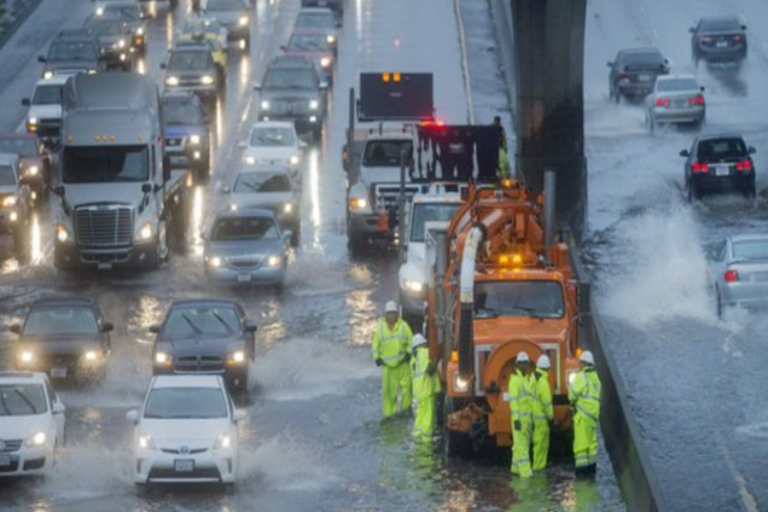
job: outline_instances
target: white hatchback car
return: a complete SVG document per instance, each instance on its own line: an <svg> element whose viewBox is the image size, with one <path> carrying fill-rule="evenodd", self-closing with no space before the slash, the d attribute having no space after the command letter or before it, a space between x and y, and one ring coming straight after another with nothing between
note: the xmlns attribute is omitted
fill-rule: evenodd
<svg viewBox="0 0 768 512"><path fill-rule="evenodd" d="M306 145L298 136L293 122L271 121L262 121L254 124L251 129L248 140L243 142L240 146L244 151L243 160L248 166L263 165L285 165L290 167L293 177L298 179L302 158L302 154Z"/></svg>
<svg viewBox="0 0 768 512"><path fill-rule="evenodd" d="M0 477L15 477L44 473L53 463L57 447L63 443L64 436L65 408L44 373L30 372L0 372Z"/></svg>
<svg viewBox="0 0 768 512"><path fill-rule="evenodd" d="M170 375L153 377L142 408L127 412L127 419L135 424L133 477L135 484L201 482L235 483L238 464L238 423L247 417L243 411L236 410L222 378L217 375Z"/></svg>

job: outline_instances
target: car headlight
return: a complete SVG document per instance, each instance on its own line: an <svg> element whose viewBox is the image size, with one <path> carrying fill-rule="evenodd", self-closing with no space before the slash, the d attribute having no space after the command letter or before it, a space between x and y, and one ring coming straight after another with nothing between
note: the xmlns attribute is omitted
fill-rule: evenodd
<svg viewBox="0 0 768 512"><path fill-rule="evenodd" d="M52 78L53 76L53 72L51 71L45 71L43 77L44 79L48 80Z"/></svg>
<svg viewBox="0 0 768 512"><path fill-rule="evenodd" d="M115 48L119 48L120 49L125 48L126 44L125 40L123 39L121 39L115 43Z"/></svg>
<svg viewBox="0 0 768 512"><path fill-rule="evenodd" d="M298 165L300 162L300 157L296 155L294 155L290 157L290 161L289 159L291 165Z"/></svg>
<svg viewBox="0 0 768 512"><path fill-rule="evenodd" d="M324 57L320 59L320 63L323 68L328 68L331 64L331 58L327 57Z"/></svg>
<svg viewBox="0 0 768 512"><path fill-rule="evenodd" d="M209 259L209 263L212 267L217 268L221 266L222 262L221 258L217 256L215 256Z"/></svg>
<svg viewBox="0 0 768 512"><path fill-rule="evenodd" d="M283 208L284 213L292 213L293 209L293 207L292 203L286 203Z"/></svg>
<svg viewBox="0 0 768 512"><path fill-rule="evenodd" d="M39 447L45 445L47 437L44 432L41 431L36 433L25 441L25 445L29 447Z"/></svg>
<svg viewBox="0 0 768 512"><path fill-rule="evenodd" d="M217 450L226 449L230 448L232 444L232 440L230 436L225 434L220 434L217 438L212 449Z"/></svg>
<svg viewBox="0 0 768 512"><path fill-rule="evenodd" d="M262 100L260 105L262 110L269 110L270 106L270 104L268 100Z"/></svg>
<svg viewBox="0 0 768 512"><path fill-rule="evenodd" d="M196 145L200 144L201 140L199 135L192 135L190 138L190 142L192 145Z"/></svg>
<svg viewBox="0 0 768 512"><path fill-rule="evenodd" d="M97 70L95 69L89 69L88 72L89 75L95 75L97 72Z"/></svg>
<svg viewBox="0 0 768 512"><path fill-rule="evenodd" d="M236 204L230 204L230 207L229 207L231 211L237 211L238 209L238 205Z"/></svg>
<svg viewBox="0 0 768 512"><path fill-rule="evenodd" d="M311 100L309 103L309 109L314 111L318 109L319 107L319 101L315 100Z"/></svg>
<svg viewBox="0 0 768 512"><path fill-rule="evenodd" d="M57 240L62 243L68 241L69 237L69 233L66 228L62 225L58 223L56 230L56 232Z"/></svg>
<svg viewBox="0 0 768 512"><path fill-rule="evenodd" d="M155 355L155 363L162 365L168 364L170 363L170 359L169 355L164 352L160 351L158 351Z"/></svg>
<svg viewBox="0 0 768 512"><path fill-rule="evenodd" d="M30 350L22 350L20 354L20 358L21 362L25 363L29 363L33 361L34 357L34 353Z"/></svg>
<svg viewBox="0 0 768 512"><path fill-rule="evenodd" d="M149 240L153 235L153 228L152 223L148 221L148 222L145 223L140 232L140 236L142 240Z"/></svg>
<svg viewBox="0 0 768 512"><path fill-rule="evenodd" d="M366 198L351 198L349 202L350 209L355 211L359 211L364 210L368 207L368 202Z"/></svg>
<svg viewBox="0 0 768 512"><path fill-rule="evenodd" d="M170 76L166 78L165 83L167 86L173 86L171 87L177 86L179 85L179 81L178 77L172 76Z"/></svg>
<svg viewBox="0 0 768 512"><path fill-rule="evenodd" d="M327 43L332 44L334 44L336 40L335 36L333 35L328 35L326 38Z"/></svg>
<svg viewBox="0 0 768 512"><path fill-rule="evenodd" d="M90 362L94 362L98 359L98 355L96 351L92 350L90 350L85 352L84 357L86 361Z"/></svg>
<svg viewBox="0 0 768 512"><path fill-rule="evenodd" d="M454 390L459 393L465 393L469 391L470 383L469 379L464 379L458 372L454 374L454 378L453 382L454 386Z"/></svg>
<svg viewBox="0 0 768 512"><path fill-rule="evenodd" d="M37 176L39 172L39 167L35 165L31 166L27 169L27 174L31 176Z"/></svg>
<svg viewBox="0 0 768 512"><path fill-rule="evenodd" d="M245 162L250 165L255 165L256 163L256 158L252 156L248 156L245 158Z"/></svg>
<svg viewBox="0 0 768 512"><path fill-rule="evenodd" d="M231 362L239 364L245 361L245 353L241 350L237 351L236 351L230 355L229 359Z"/></svg>
<svg viewBox="0 0 768 512"><path fill-rule="evenodd" d="M403 282L403 286L406 291L412 292L418 294L422 292L425 284L419 281L410 280L406 280Z"/></svg>
<svg viewBox="0 0 768 512"><path fill-rule="evenodd" d="M241 16L239 19L239 24L240 26L244 26L248 25L249 19L249 17L247 16Z"/></svg>
<svg viewBox="0 0 768 512"><path fill-rule="evenodd" d="M30 117L28 120L28 124L31 125L37 125L38 123L38 119L34 117Z"/></svg>
<svg viewBox="0 0 768 512"><path fill-rule="evenodd" d="M8 196L3 199L2 204L3 208L11 208L15 206L17 202L17 198L14 196Z"/></svg>
<svg viewBox="0 0 768 512"><path fill-rule="evenodd" d="M16 222L18 219L18 214L16 211L12 211L9 217L11 222Z"/></svg>
<svg viewBox="0 0 768 512"><path fill-rule="evenodd" d="M280 266L282 259L280 256L277 256L273 255L268 258L267 262L268 266L274 268Z"/></svg>
<svg viewBox="0 0 768 512"><path fill-rule="evenodd" d="M101 7L100 7L96 9L96 16L102 16L104 13L104 9Z"/></svg>
<svg viewBox="0 0 768 512"><path fill-rule="evenodd" d="M151 436L144 434L138 436L138 446L143 449L156 450L155 445L153 440Z"/></svg>
<svg viewBox="0 0 768 512"><path fill-rule="evenodd" d="M136 31L136 35L139 36L143 36L144 34L144 29L143 27L139 27Z"/></svg>
<svg viewBox="0 0 768 512"><path fill-rule="evenodd" d="M214 79L212 76L208 75L203 75L201 78L201 83L204 85L211 85L214 83Z"/></svg>

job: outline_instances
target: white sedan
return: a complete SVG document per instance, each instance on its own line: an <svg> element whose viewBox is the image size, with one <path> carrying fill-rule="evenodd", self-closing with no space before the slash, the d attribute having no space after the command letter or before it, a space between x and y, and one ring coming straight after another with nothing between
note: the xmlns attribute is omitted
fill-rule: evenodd
<svg viewBox="0 0 768 512"><path fill-rule="evenodd" d="M222 377L215 375L169 375L152 377L142 409L127 412L127 419L135 424L133 476L135 484L159 483L204 482L235 483L238 464L238 436L237 423L245 419L245 413L235 409Z"/></svg>
<svg viewBox="0 0 768 512"><path fill-rule="evenodd" d="M302 161L303 151L307 144L299 139L293 122L262 121L254 124L251 129L248 140L242 143L241 147L244 151L243 159L245 164L249 166L262 165L286 165L291 169L294 178L299 179L299 171Z"/></svg>
<svg viewBox="0 0 768 512"><path fill-rule="evenodd" d="M0 477L13 477L40 474L46 471L53 463L57 447L63 443L64 431L64 407L45 374L32 372L0 372Z"/></svg>

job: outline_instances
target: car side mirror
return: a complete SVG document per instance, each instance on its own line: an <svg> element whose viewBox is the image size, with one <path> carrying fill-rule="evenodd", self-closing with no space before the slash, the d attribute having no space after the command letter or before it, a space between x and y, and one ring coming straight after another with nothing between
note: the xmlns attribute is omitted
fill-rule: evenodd
<svg viewBox="0 0 768 512"><path fill-rule="evenodd" d="M247 419L247 413L244 411L240 409L236 409L233 413L233 419L234 423L239 423Z"/></svg>
<svg viewBox="0 0 768 512"><path fill-rule="evenodd" d="M30 98L23 98L21 101L21 105L26 107L30 107L31 106L31 102Z"/></svg>
<svg viewBox="0 0 768 512"><path fill-rule="evenodd" d="M52 407L52 411L54 415L64 414L66 410L66 407L60 402L55 402Z"/></svg>
<svg viewBox="0 0 768 512"><path fill-rule="evenodd" d="M747 26L746 25L742 25L741 28L741 29L745 31L747 30Z"/></svg>
<svg viewBox="0 0 768 512"><path fill-rule="evenodd" d="M607 62L607 67L612 68L614 67L614 63L612 62Z"/></svg>
<svg viewBox="0 0 768 512"><path fill-rule="evenodd" d="M134 424L138 424L139 420L139 417L138 410L134 409L130 409L126 414L126 420Z"/></svg>
<svg viewBox="0 0 768 512"><path fill-rule="evenodd" d="M682 150L681 152L680 150L679 156L683 157L687 157L686 158L690 156L690 154L688 150Z"/></svg>
<svg viewBox="0 0 768 512"><path fill-rule="evenodd" d="M253 90L256 91L261 91L262 89L262 84L259 82L253 82L252 85Z"/></svg>
<svg viewBox="0 0 768 512"><path fill-rule="evenodd" d="M664 59L664 64L667 65L669 64L669 59L667 58Z"/></svg>
<svg viewBox="0 0 768 512"><path fill-rule="evenodd" d="M102 324L101 332L104 333L108 333L113 331L114 329L114 325L111 323L107 323L109 322Z"/></svg>
<svg viewBox="0 0 768 512"><path fill-rule="evenodd" d="M148 328L151 333L158 334L160 333L160 326L158 325L152 325Z"/></svg>
<svg viewBox="0 0 768 512"><path fill-rule="evenodd" d="M280 50L283 51L287 51L288 49L287 45L280 45Z"/></svg>
<svg viewBox="0 0 768 512"><path fill-rule="evenodd" d="M53 187L51 190L53 193L63 199L65 197L65 193L66 189L63 186L59 185L60 186Z"/></svg>
<svg viewBox="0 0 768 512"><path fill-rule="evenodd" d="M755 147L751 146L749 146L748 149L748 153L751 154L755 154L757 151Z"/></svg>
<svg viewBox="0 0 768 512"><path fill-rule="evenodd" d="M21 325L19 324L13 324L8 327L9 331L15 334L20 335L21 333Z"/></svg>
<svg viewBox="0 0 768 512"><path fill-rule="evenodd" d="M46 57L42 55L39 55L37 58L38 62L41 63L46 63Z"/></svg>
<svg viewBox="0 0 768 512"><path fill-rule="evenodd" d="M705 90L705 87L704 86L700 86L701 93L702 92L706 91Z"/></svg>
<svg viewBox="0 0 768 512"><path fill-rule="evenodd" d="M689 27L689 32L693 34L694 32L695 34L696 29L692 27L690 29Z"/></svg>
<svg viewBox="0 0 768 512"><path fill-rule="evenodd" d="M151 193L153 188L151 184L146 183L144 184L143 184L141 188L142 192L146 194Z"/></svg>
<svg viewBox="0 0 768 512"><path fill-rule="evenodd" d="M253 333L257 332L258 328L257 325L249 321L245 323L245 331L249 333Z"/></svg>
<svg viewBox="0 0 768 512"><path fill-rule="evenodd" d="M167 69L167 64L165 63L161 63L160 65L160 69L164 69L163 70Z"/></svg>

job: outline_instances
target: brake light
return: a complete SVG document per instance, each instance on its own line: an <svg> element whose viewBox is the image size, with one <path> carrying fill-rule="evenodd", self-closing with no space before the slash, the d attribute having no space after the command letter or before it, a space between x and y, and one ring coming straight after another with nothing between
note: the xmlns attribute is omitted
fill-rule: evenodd
<svg viewBox="0 0 768 512"><path fill-rule="evenodd" d="M740 42L744 39L743 36L739 35L734 35L732 38L733 41L736 42Z"/></svg>
<svg viewBox="0 0 768 512"><path fill-rule="evenodd" d="M707 36L703 36L699 38L699 42L702 44L708 44L712 42L712 38Z"/></svg>
<svg viewBox="0 0 768 512"><path fill-rule="evenodd" d="M735 167L737 171L751 171L752 169L752 165L751 161L747 159L736 163Z"/></svg>
<svg viewBox="0 0 768 512"><path fill-rule="evenodd" d="M739 281L739 275L737 271L735 270L729 270L724 273L724 278L726 282L731 283Z"/></svg>
<svg viewBox="0 0 768 512"><path fill-rule="evenodd" d="M691 97L690 97L688 101L689 105L703 105L704 103L704 99L703 95L699 95Z"/></svg>
<svg viewBox="0 0 768 512"><path fill-rule="evenodd" d="M707 163L699 162L694 162L692 168L693 172L696 173L707 173L708 171L708 165Z"/></svg>
<svg viewBox="0 0 768 512"><path fill-rule="evenodd" d="M656 105L657 107L666 106L664 107L669 106L670 103L669 98L657 98L656 103Z"/></svg>

